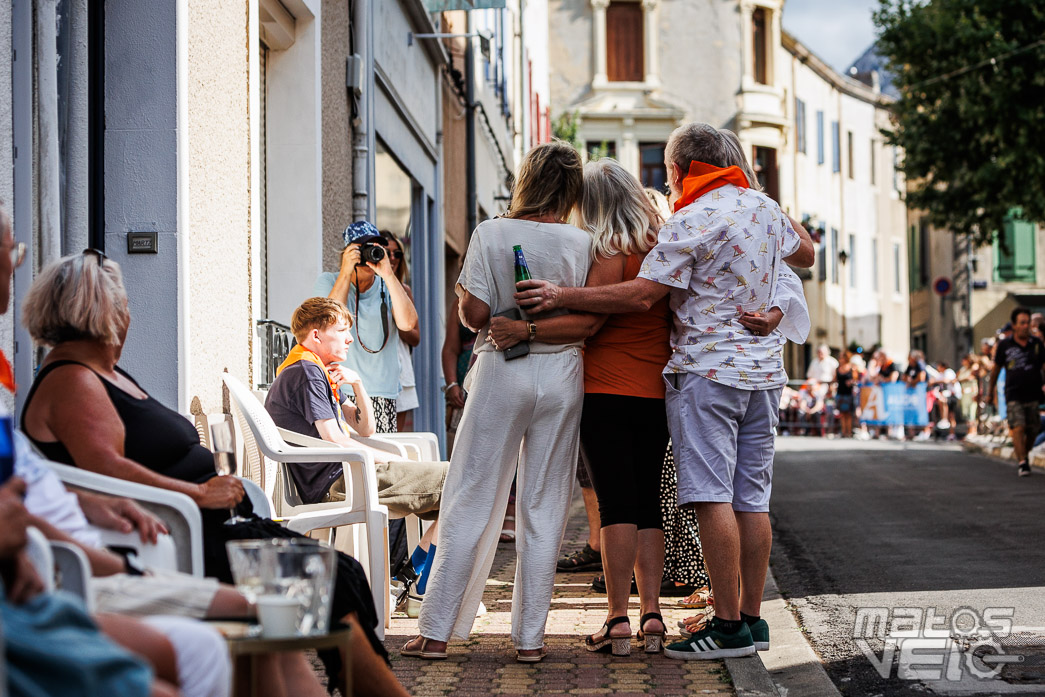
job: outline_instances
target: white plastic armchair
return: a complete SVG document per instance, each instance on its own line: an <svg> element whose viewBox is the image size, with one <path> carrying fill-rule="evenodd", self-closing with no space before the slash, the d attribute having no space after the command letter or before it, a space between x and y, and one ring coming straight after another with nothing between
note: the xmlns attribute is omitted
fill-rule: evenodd
<svg viewBox="0 0 1045 697"><path fill-rule="evenodd" d="M34 527L27 528L28 538L27 551L29 558L44 584L45 590L49 592L57 588L74 594L82 600L88 612L93 612L93 597L90 591L91 572L89 562L84 552L74 545L63 542L49 542L40 530Z"/></svg>
<svg viewBox="0 0 1045 697"><path fill-rule="evenodd" d="M120 496L132 499L162 519L170 531L170 536L161 536L157 545L143 545L137 533L122 534L109 531L101 531L102 543L107 546L125 546L134 549L145 564L155 567L173 569L196 576L203 576L203 538L201 514L197 504L184 494L124 480L53 462L47 463L68 487L107 495Z"/></svg>
<svg viewBox="0 0 1045 697"><path fill-rule="evenodd" d="M298 447L288 444L267 412L248 387L228 373L223 373L223 380L229 391L234 408L238 411L257 447L266 458L277 463L278 471L273 500L277 514L289 529L302 533L317 529L332 528L349 525L364 526L367 552L365 565L369 578L376 610L387 625L389 580L388 561L388 509L378 502L374 464L371 454L365 450L345 448L324 442L324 447ZM287 464L329 463L342 462L344 466L346 500L342 502L307 504L302 501ZM378 635L383 638L383 626L378 628Z"/></svg>

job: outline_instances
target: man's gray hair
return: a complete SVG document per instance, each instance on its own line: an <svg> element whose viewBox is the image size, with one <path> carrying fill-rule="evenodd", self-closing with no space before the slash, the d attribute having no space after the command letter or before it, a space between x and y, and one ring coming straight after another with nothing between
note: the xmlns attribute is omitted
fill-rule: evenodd
<svg viewBox="0 0 1045 697"><path fill-rule="evenodd" d="M756 176L744 153L743 148L736 134L727 129L719 129L709 124L700 122L694 122L675 128L668 140L665 149L665 160L678 165L684 176L689 172L691 161L697 161L722 168L738 166L748 180L749 187L756 190L762 189Z"/></svg>

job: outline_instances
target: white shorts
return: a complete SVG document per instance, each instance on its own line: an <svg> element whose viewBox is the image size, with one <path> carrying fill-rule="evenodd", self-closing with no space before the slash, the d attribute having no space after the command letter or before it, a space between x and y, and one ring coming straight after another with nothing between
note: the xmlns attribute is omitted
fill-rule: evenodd
<svg viewBox="0 0 1045 697"><path fill-rule="evenodd" d="M140 617L152 615L180 616L200 619L205 617L219 587L217 579L196 577L181 573L158 570L150 570L151 575L139 576L124 574L92 578L90 586L94 594L96 611Z"/></svg>
<svg viewBox="0 0 1045 697"><path fill-rule="evenodd" d="M419 405L419 398L417 392L416 387L411 385L404 387L398 396L396 401L397 409L397 413L407 412L417 408Z"/></svg>

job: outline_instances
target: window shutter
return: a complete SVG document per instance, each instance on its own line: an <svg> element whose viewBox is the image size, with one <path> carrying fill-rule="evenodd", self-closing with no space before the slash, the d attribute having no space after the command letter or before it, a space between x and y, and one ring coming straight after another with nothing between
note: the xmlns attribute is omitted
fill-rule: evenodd
<svg viewBox="0 0 1045 697"><path fill-rule="evenodd" d="M642 5L638 2L610 2L606 14L607 52L607 76L609 81L623 81L640 82L644 80L644 47L643 40L644 26Z"/></svg>
<svg viewBox="0 0 1045 697"><path fill-rule="evenodd" d="M1020 210L1015 209L1006 221L1000 234L994 244L996 265L995 280L1001 282L1027 282L1032 283L1036 281L1036 225L1019 219Z"/></svg>

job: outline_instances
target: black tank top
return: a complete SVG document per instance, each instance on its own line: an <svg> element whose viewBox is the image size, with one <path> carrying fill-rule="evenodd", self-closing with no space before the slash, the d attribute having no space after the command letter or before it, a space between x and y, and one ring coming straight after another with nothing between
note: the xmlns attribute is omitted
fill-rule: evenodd
<svg viewBox="0 0 1045 697"><path fill-rule="evenodd" d="M69 364L81 365L91 370L99 378L122 422L125 430L124 453L126 457L159 474L187 482L200 483L216 475L212 453L200 444L198 432L186 418L149 396L145 400L134 397L116 386L85 364L70 360L59 360L44 366L38 373L28 394L22 413L21 429L48 459L64 464L77 465L64 444L58 441L44 442L32 437L26 429L25 415L38 387L54 369ZM138 385L130 375L116 366L116 371Z"/></svg>

